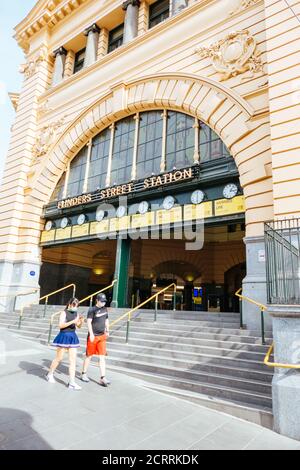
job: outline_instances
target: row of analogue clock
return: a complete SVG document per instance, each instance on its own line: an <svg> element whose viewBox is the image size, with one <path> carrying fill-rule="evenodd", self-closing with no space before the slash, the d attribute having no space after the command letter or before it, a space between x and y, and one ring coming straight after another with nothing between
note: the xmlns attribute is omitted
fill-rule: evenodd
<svg viewBox="0 0 300 470"><path fill-rule="evenodd" d="M237 184L228 184L223 191L223 196L227 199L232 199L237 195L239 190ZM192 204L198 205L202 203L206 198L206 194L201 190L195 190L191 196L191 200ZM162 206L164 210L171 210L175 206L176 202L176 198L170 195L164 198ZM142 201L138 207L138 212L142 215L146 214L150 208L150 203L147 201ZM121 218L125 216L127 212L127 208L124 206L119 206L116 211L116 217ZM96 214L96 220L100 222L105 218L106 214L105 210L98 210ZM78 225L82 225L86 222L87 218L85 214L81 214L78 216L77 223ZM69 218L65 217L61 221L60 225L63 229L67 227L70 222ZM53 228L54 224L52 221L48 221L45 227L46 230L49 231Z"/></svg>

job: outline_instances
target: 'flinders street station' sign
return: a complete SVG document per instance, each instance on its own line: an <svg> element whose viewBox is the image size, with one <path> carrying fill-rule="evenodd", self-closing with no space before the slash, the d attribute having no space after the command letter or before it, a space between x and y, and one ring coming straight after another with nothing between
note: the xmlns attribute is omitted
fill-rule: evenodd
<svg viewBox="0 0 300 470"><path fill-rule="evenodd" d="M196 175L196 168L190 168L181 170L177 170L157 176L152 176L140 181L120 185L96 191L95 193L87 194L59 201L57 205L58 209L63 209L75 207L81 205L104 200L125 195L144 190L153 189L182 181L193 179Z"/></svg>

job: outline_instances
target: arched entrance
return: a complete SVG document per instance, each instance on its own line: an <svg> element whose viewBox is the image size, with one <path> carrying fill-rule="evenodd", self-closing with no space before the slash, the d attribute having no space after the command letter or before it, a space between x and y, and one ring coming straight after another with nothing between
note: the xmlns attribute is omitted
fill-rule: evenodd
<svg viewBox="0 0 300 470"><path fill-rule="evenodd" d="M43 262L56 245L62 261L52 266L53 272L64 262L67 266L66 271L73 275L74 279L67 275L64 280L75 282L77 277L82 293L89 294L98 286L108 284L114 276L120 280L114 294L113 304L120 307L127 306L136 300L144 300L151 295L154 283L158 288L167 274L183 284L183 295L179 305L188 310L194 309L201 296L201 309L210 309L214 303L214 285L222 285L222 300L217 307L224 309L224 265L227 261L225 253L230 253L233 244L238 244L241 252L241 238L244 233L244 199L235 162L227 148L220 138L209 126L188 114L167 109L138 112L115 122L99 133L82 148L69 164L60 179L45 210L47 221L41 242L45 248ZM188 247L189 234L203 237L199 247ZM193 282L200 277L205 286L205 294L197 295L195 290L203 287ZM41 286L49 280L44 277L42 269ZM149 264L149 257L157 262ZM221 257L217 253L221 246L222 252Z"/></svg>

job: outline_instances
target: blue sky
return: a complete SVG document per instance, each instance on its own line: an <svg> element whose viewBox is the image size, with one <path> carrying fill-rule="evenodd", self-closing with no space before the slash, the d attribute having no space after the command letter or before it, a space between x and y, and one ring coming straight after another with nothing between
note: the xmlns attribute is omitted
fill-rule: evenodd
<svg viewBox="0 0 300 470"><path fill-rule="evenodd" d="M16 92L20 91L23 77L19 72L19 65L24 62L24 56L22 51L13 38L13 29L27 14L35 4L37 0L11 0L7 2L0 0L0 62L1 66L0 71L0 177L2 173L9 141L10 128L13 122L14 116L14 111L7 94L9 92Z"/></svg>

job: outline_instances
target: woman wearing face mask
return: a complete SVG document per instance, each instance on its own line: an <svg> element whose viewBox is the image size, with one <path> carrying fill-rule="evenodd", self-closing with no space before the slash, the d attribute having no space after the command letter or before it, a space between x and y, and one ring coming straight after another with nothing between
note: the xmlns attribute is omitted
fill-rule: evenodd
<svg viewBox="0 0 300 470"><path fill-rule="evenodd" d="M67 350L69 354L69 389L77 391L81 390L80 386L75 383L75 378L77 350L80 346L78 337L76 333L76 327L80 328L83 325L84 319L78 315L78 308L79 302L77 298L72 298L68 303L66 309L61 313L59 322L60 332L54 340L53 345L57 347L56 357L51 365L50 370L47 376L48 383L55 383L54 372L63 359L64 354Z"/></svg>

